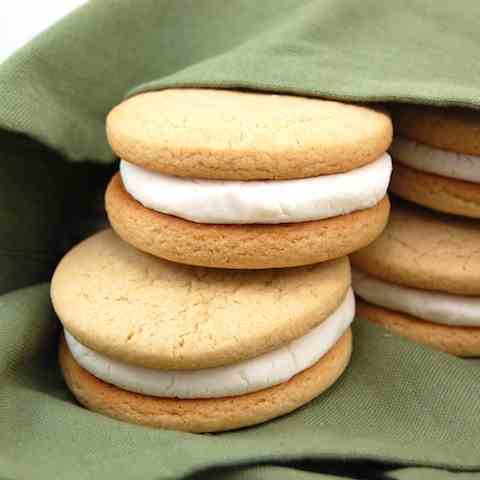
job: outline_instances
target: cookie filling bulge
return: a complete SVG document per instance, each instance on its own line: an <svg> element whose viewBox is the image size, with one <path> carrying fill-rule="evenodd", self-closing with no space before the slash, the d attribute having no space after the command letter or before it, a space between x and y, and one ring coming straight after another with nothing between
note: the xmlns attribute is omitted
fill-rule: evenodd
<svg viewBox="0 0 480 480"><path fill-rule="evenodd" d="M391 159L388 154L383 154L380 158L364 166L342 173L309 178L288 180L244 181L209 180L167 175L143 168L123 160L120 164L120 173L126 191L145 207L162 213L179 217L193 222L211 224L270 224L293 223L325 219L373 207L385 197L392 169Z"/></svg>
<svg viewBox="0 0 480 480"><path fill-rule="evenodd" d="M389 150L395 161L424 172L474 183L480 183L480 156L469 155L436 148L401 137L396 137Z"/></svg>
<svg viewBox="0 0 480 480"><path fill-rule="evenodd" d="M352 284L357 296L372 304L410 315L434 323L455 326L461 326L480 327L480 298L473 296L465 296L436 291L426 290L399 285L376 278L356 269L352 269Z"/></svg>

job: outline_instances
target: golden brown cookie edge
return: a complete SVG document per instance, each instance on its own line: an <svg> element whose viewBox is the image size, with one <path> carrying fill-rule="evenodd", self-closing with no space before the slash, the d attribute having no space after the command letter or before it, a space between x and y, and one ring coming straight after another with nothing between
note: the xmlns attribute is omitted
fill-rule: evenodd
<svg viewBox="0 0 480 480"><path fill-rule="evenodd" d="M396 162L394 166L390 187L391 191L400 197L413 202L440 212L472 218L480 218L480 184L465 181L424 172Z"/></svg>
<svg viewBox="0 0 480 480"><path fill-rule="evenodd" d="M377 238L386 226L390 208L387 195L375 207L323 220L309 222L269 225L233 225L201 224L166 215L144 207L125 191L120 177L117 173L109 184L106 194L106 207L109 219L113 228L121 238L140 250L174 262L214 268L247 269L282 268L314 264L341 257L366 246Z"/></svg>
<svg viewBox="0 0 480 480"><path fill-rule="evenodd" d="M287 382L267 389L235 397L184 400L155 397L129 392L104 382L95 377L79 366L71 354L63 336L60 343L59 356L60 365L67 385L79 402L89 409L119 420L160 428L200 433L231 430L258 424L289 413L309 402L326 390L339 378L349 363L352 347L352 334L349 328L327 354L314 365L295 376Z"/></svg>
<svg viewBox="0 0 480 480"><path fill-rule="evenodd" d="M435 349L461 357L475 357L480 356L480 327L462 327L437 324L423 320L401 312L398 312L363 301L357 298L357 316L368 320L378 325L382 326L393 333L407 338L417 343L423 344Z"/></svg>
<svg viewBox="0 0 480 480"><path fill-rule="evenodd" d="M435 107L412 105L401 105L393 110L394 125L396 134L427 145L437 148L470 155L480 155L480 111L456 108Z"/></svg>

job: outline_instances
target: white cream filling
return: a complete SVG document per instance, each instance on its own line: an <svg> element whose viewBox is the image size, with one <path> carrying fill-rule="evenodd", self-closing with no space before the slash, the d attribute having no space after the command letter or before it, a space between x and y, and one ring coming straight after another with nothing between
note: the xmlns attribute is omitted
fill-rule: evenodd
<svg viewBox="0 0 480 480"><path fill-rule="evenodd" d="M396 137L390 148L390 152L396 161L424 172L436 174L441 176L453 178L480 184L480 156L476 156L453 152L436 148L400 137Z"/></svg>
<svg viewBox="0 0 480 480"><path fill-rule="evenodd" d="M287 381L295 375L315 364L328 352L345 332L354 319L355 305L353 291L351 287L341 305L324 321L305 335L276 350L242 362L226 366L196 370L160 370L131 365L105 356L88 348L77 341L72 335L65 331L66 341L75 360L86 370L99 379L129 391L155 396L187 399L192 398L208 398L240 395L264 389Z"/></svg>
<svg viewBox="0 0 480 480"><path fill-rule="evenodd" d="M352 282L356 295L370 303L396 311L405 313L433 323L455 326L465 326L480 327L480 297L463 296L402 286L378 279L354 268L352 272Z"/></svg>
<svg viewBox="0 0 480 480"><path fill-rule="evenodd" d="M384 154L374 162L348 172L302 179L258 181L232 181L210 180L176 177L145 169L122 160L120 164L120 173L125 188L130 195L146 207L162 213L172 215L198 223L241 224L261 223L266 224L291 223L323 219L350 213L354 211L373 207L385 196L389 182L392 168L390 155Z"/></svg>

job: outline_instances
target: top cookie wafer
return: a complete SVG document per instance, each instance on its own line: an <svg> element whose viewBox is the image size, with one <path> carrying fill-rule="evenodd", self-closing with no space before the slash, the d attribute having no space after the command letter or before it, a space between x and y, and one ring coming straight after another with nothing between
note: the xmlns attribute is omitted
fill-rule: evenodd
<svg viewBox="0 0 480 480"><path fill-rule="evenodd" d="M410 204L398 201L393 204L388 226L377 240L365 248L353 253L350 257L353 265L363 271L384 281L419 289L438 291L459 295L480 296L480 229L477 221L456 217L435 212Z"/></svg>
<svg viewBox="0 0 480 480"><path fill-rule="evenodd" d="M437 148L470 155L480 155L480 112L465 109L418 106L400 106L394 114L395 127L397 134L418 142Z"/></svg>
<svg viewBox="0 0 480 480"><path fill-rule="evenodd" d="M107 135L113 150L120 158L147 168L171 175L201 178L242 180L303 178L348 171L373 161L386 151L391 141L392 127L389 116L380 110L332 101L291 96L204 89L172 89L141 94L124 101L110 112L107 119Z"/></svg>
<svg viewBox="0 0 480 480"><path fill-rule="evenodd" d="M82 344L102 354L128 363L151 368L172 369L194 369L215 367L243 361L273 350L304 335L323 321L339 307L350 285L350 269L348 259L344 258L311 266L281 270L244 271L218 270L178 265L141 252L120 240L110 229L86 239L66 254L57 267L51 282L52 303L65 328Z"/></svg>

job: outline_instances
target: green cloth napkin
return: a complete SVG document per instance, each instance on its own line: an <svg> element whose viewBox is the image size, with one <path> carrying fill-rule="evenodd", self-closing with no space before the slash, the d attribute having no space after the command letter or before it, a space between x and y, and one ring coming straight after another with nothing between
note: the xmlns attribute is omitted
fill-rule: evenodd
<svg viewBox="0 0 480 480"><path fill-rule="evenodd" d="M477 0L450 2L434 0L390 2L379 0L265 0L259 3L252 0L97 0L87 4L54 26L0 65L0 479L175 479L179 478L278 479L388 478L393 479L480 479L480 369L477 362L458 359L415 345L361 321L356 321L353 362L341 380L324 395L293 414L261 426L217 435L198 435L158 430L123 423L92 413L77 405L64 385L56 363L58 325L49 302L47 281L61 253L81 236L76 229L93 210L92 199L116 166L104 134L104 115L124 97L142 91L173 86L201 86L256 89L364 101L401 101L480 108L480 63L478 59L480 4Z"/></svg>

